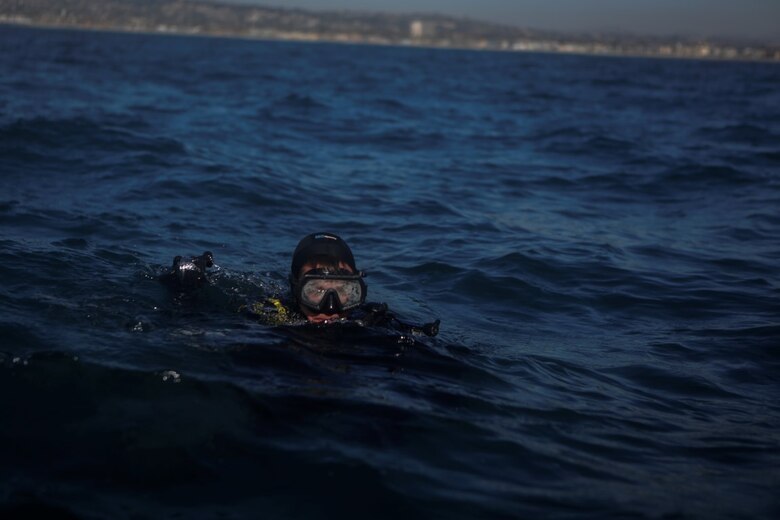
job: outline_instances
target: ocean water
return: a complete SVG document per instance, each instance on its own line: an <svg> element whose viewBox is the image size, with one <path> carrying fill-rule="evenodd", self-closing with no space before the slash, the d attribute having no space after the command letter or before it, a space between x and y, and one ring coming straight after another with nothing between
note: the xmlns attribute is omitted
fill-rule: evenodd
<svg viewBox="0 0 780 520"><path fill-rule="evenodd" d="M778 518L780 474L780 70L778 64L640 59L275 42L0 27L0 515L39 512L50 518L652 518ZM384 302L412 322L441 318L440 336L425 338L356 327L273 328L235 312L235 305L284 288L292 250L302 235L323 229L341 234L351 245L369 286L369 300ZM217 264L208 287L192 299L170 295L155 279L177 254L192 255L211 249Z"/></svg>

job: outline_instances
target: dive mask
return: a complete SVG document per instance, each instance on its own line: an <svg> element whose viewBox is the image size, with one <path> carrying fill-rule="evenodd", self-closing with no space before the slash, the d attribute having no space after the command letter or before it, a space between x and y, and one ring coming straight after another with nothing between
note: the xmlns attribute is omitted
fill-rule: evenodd
<svg viewBox="0 0 780 520"><path fill-rule="evenodd" d="M361 272L354 274L345 269L331 270L323 267L305 272L294 286L295 296L298 302L310 310L322 313L333 314L350 310L358 307L365 302L367 288L363 278L365 274Z"/></svg>

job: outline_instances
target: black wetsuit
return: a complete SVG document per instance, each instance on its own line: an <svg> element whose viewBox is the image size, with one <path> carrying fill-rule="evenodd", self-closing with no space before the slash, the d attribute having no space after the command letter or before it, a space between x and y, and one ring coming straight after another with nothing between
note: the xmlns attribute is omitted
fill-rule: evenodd
<svg viewBox="0 0 780 520"><path fill-rule="evenodd" d="M357 323L365 326L389 328L402 333L419 334L434 336L438 334L440 320L421 325L411 324L403 321L390 311L385 303L365 303L359 307L349 312L349 316L344 321ZM214 265L212 253L207 251L203 255L186 260L179 256L175 257L170 271L160 276L159 280L174 292L190 292L195 291L208 283L206 269ZM263 300L240 306L238 310L259 321L268 325L300 325L308 323L307 319L298 309L294 302L278 297L268 297Z"/></svg>
<svg viewBox="0 0 780 520"><path fill-rule="evenodd" d="M365 303L358 308L350 312L348 317L342 321L353 322L366 326L390 328L399 332L434 336L438 334L439 320L427 324L417 325L404 322L388 309L387 305L383 303ZM306 317L292 305L280 298L270 298L244 306L240 310L246 312L252 317L270 325L297 325L307 323Z"/></svg>

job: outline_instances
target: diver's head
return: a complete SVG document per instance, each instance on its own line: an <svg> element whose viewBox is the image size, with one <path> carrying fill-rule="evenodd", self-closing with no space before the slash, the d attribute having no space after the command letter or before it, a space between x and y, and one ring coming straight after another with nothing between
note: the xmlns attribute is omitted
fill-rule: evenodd
<svg viewBox="0 0 780 520"><path fill-rule="evenodd" d="M346 317L349 311L361 305L365 300L367 288L362 278L364 274L357 270L352 252L347 244L339 237L330 233L315 233L306 236L300 241L293 254L290 276L291 291L297 305L310 322L319 323Z"/></svg>

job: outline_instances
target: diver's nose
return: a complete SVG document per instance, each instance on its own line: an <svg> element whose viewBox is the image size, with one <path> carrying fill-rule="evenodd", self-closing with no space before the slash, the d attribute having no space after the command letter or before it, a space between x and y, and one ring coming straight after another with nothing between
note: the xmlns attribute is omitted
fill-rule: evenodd
<svg viewBox="0 0 780 520"><path fill-rule="evenodd" d="M320 312L332 314L336 314L341 312L342 308L341 303L335 291L328 291L324 297L320 306Z"/></svg>

